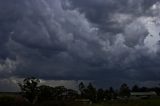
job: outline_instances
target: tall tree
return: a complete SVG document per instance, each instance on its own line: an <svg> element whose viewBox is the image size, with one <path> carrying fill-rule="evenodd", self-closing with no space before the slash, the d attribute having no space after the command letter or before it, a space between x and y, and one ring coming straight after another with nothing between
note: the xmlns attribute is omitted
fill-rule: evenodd
<svg viewBox="0 0 160 106"><path fill-rule="evenodd" d="M125 97L129 97L130 95L130 90L127 84L126 85L125 83L121 85L120 90L120 96Z"/></svg>
<svg viewBox="0 0 160 106"><path fill-rule="evenodd" d="M81 97L84 98L85 98L85 90L86 90L85 86L83 82L82 81L79 85L79 90L81 94Z"/></svg>
<svg viewBox="0 0 160 106"><path fill-rule="evenodd" d="M105 91L102 89L98 89L97 94L97 100L99 101L103 101L105 97Z"/></svg>
<svg viewBox="0 0 160 106"><path fill-rule="evenodd" d="M139 85L134 85L132 88L132 92L139 92L140 90L141 89L137 86Z"/></svg>
<svg viewBox="0 0 160 106"><path fill-rule="evenodd" d="M86 94L87 98L91 100L92 102L96 102L97 100L97 92L95 87L93 87L92 83L89 83L88 87L87 85Z"/></svg>
<svg viewBox="0 0 160 106"><path fill-rule="evenodd" d="M108 100L109 99L110 100L116 98L116 94L113 88L114 87L110 87L108 91L107 89L105 92L105 94Z"/></svg>
<svg viewBox="0 0 160 106"><path fill-rule="evenodd" d="M36 98L37 98L39 93L39 89L38 85L40 81L41 80L34 78L36 77L29 77L25 79L24 78L23 83L18 83L19 86L21 90L22 95L29 101L32 103L35 103Z"/></svg>

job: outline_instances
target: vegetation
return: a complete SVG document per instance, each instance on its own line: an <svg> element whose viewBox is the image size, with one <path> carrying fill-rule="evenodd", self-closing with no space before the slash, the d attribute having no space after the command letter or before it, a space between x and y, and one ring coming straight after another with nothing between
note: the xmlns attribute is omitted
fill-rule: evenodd
<svg viewBox="0 0 160 106"><path fill-rule="evenodd" d="M29 77L29 78L24 79L22 85L20 82L19 84L21 91L22 96L24 96L29 102L34 103L35 103L35 102L37 98L39 93L39 89L38 84L40 82L39 79L37 79L33 77Z"/></svg>
<svg viewBox="0 0 160 106"><path fill-rule="evenodd" d="M119 95L122 97L129 97L130 95L130 90L128 86L127 87L127 83L126 85L125 83L121 85Z"/></svg>
<svg viewBox="0 0 160 106"><path fill-rule="evenodd" d="M8 95L1 95L0 98L0 105L4 105L21 106L33 106L31 105L38 106L76 106L90 106L91 102L93 106L160 106L160 99L159 97L146 99L139 99L135 100L133 99L129 99L130 95L130 92L134 92L151 91L155 91L159 96L160 89L159 87L152 88L142 87L138 87L138 85L134 85L131 90L126 83L125 85L125 83L120 86L119 90L116 90L111 87L108 89L101 89L103 88L97 89L90 83L86 86L82 81L79 85L79 93L75 90L65 88L64 86L60 86L54 87L43 85L39 85L40 80L33 77L30 77L25 79L24 78L23 82L18 84L21 89L21 90L20 94ZM76 100L89 100L90 102L89 103L81 102L76 102Z"/></svg>

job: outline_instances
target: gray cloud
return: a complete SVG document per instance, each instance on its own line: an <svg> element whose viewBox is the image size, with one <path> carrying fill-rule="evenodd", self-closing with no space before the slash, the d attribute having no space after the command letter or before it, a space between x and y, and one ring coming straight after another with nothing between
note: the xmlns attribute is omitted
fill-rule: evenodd
<svg viewBox="0 0 160 106"><path fill-rule="evenodd" d="M17 0L12 2L6 1L0 1L2 5L0 11L0 22L1 23L0 30L0 68L1 78L17 77L36 76L45 79L52 79L75 80L79 79L94 80L122 80L157 81L159 80L159 71L158 73L159 65L159 39L160 41L159 33L160 23L159 16L160 18L159 9L160 3L156 0L139 0L138 2L133 0L123 0L119 1L115 0L86 0L88 1L80 0L56 0L52 1L48 0L37 0L23 1Z"/></svg>

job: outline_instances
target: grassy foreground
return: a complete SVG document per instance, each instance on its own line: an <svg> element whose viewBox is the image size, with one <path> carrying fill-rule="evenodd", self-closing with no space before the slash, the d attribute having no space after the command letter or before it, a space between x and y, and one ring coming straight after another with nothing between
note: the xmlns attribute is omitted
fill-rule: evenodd
<svg viewBox="0 0 160 106"><path fill-rule="evenodd" d="M131 100L118 100L108 101L100 103L95 103L91 104L85 103L78 103L73 101L69 102L61 101L57 102L53 101L41 101L35 104L34 105L24 101L19 98L18 99L13 96L0 96L0 106L160 106L160 98L152 99L147 99Z"/></svg>
<svg viewBox="0 0 160 106"><path fill-rule="evenodd" d="M121 101L110 101L99 104L94 104L94 106L160 106L160 99L149 99L147 100L135 100Z"/></svg>
<svg viewBox="0 0 160 106"><path fill-rule="evenodd" d="M117 100L113 101L109 101L101 103L90 104L78 103L68 103L56 104L58 105L55 104L54 106L160 106L160 99L147 99L149 100L145 99L147 100L133 100L123 101ZM54 105L51 103L50 105L49 102L45 102L40 105L41 106L45 105L52 106Z"/></svg>
<svg viewBox="0 0 160 106"><path fill-rule="evenodd" d="M48 102L50 101L46 102L40 103L35 106L160 106L160 99L150 99L148 100L136 100L122 101L116 101L118 100L114 101L109 101L101 103L90 104L78 103L63 103L65 102L58 103Z"/></svg>

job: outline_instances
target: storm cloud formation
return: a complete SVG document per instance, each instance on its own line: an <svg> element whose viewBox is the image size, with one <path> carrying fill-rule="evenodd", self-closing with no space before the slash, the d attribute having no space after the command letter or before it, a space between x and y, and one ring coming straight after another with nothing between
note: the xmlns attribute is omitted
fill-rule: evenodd
<svg viewBox="0 0 160 106"><path fill-rule="evenodd" d="M116 80L156 81L160 80L160 50L159 45L160 35L160 4L159 0L81 0L16 0L12 1L8 0L1 0L0 3L0 77L5 78L16 77L23 78L27 76L36 76L43 79L52 80L58 79L69 80Z"/></svg>

